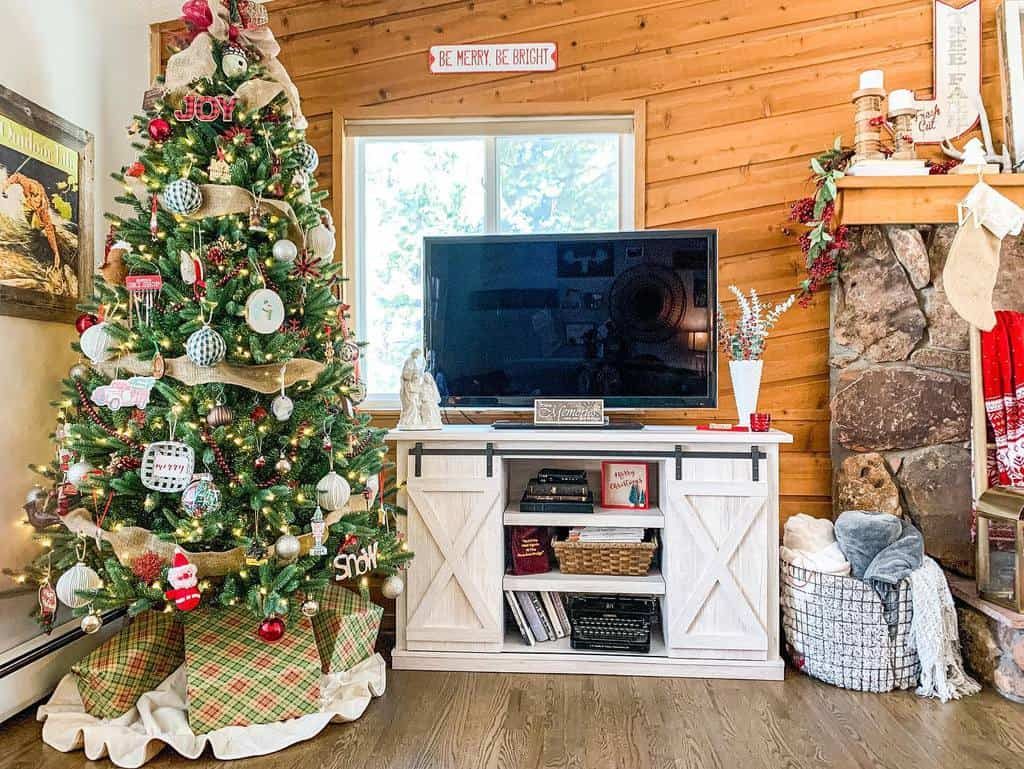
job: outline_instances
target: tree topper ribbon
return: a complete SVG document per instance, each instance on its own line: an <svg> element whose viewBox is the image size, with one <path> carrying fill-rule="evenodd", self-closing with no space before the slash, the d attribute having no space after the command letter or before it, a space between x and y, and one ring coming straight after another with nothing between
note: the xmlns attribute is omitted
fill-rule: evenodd
<svg viewBox="0 0 1024 769"><path fill-rule="evenodd" d="M301 110L299 93L283 65L277 59L281 49L269 27L247 30L240 29L232 24L228 7L219 1L213 13L213 21L207 30L199 33L187 48L171 56L167 64L164 87L170 92L177 92L188 88L191 83L199 79L212 77L217 69L213 54L213 40L226 41L231 40L231 29L237 30L238 41L258 51L269 80L252 80L242 84L236 91L239 100L250 109L260 109L283 91L288 99L292 115L292 125L297 129L304 129L309 125Z"/></svg>

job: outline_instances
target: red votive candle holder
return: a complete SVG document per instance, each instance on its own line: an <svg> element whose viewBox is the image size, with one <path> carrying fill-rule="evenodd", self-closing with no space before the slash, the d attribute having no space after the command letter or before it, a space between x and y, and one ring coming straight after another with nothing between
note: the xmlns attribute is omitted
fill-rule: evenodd
<svg viewBox="0 0 1024 769"><path fill-rule="evenodd" d="M766 412L756 412L750 414L750 429L754 432L768 432L771 428L771 424L772 418L770 413Z"/></svg>

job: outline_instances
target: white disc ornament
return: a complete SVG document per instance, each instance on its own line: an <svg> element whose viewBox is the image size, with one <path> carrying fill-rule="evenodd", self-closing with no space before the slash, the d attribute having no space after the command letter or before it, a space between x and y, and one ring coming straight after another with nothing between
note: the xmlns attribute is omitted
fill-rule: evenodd
<svg viewBox="0 0 1024 769"><path fill-rule="evenodd" d="M280 560L288 562L294 560L299 556L301 548L301 544L298 538L290 534L286 534L279 537L276 541L274 547L275 556Z"/></svg>
<svg viewBox="0 0 1024 769"><path fill-rule="evenodd" d="M285 308L281 297L271 289L264 288L253 291L248 297L245 307L245 319L248 326L257 333L264 334L269 334L277 332L283 324L285 317Z"/></svg>
<svg viewBox="0 0 1024 769"><path fill-rule="evenodd" d="M248 57L244 49L239 46L229 45L225 47L221 62L221 68L225 76L229 78L236 78L245 75L248 69L249 65Z"/></svg>
<svg viewBox="0 0 1024 769"><path fill-rule="evenodd" d="M272 248L273 255L276 260L290 263L294 261L298 254L298 248L292 240L282 239L275 242Z"/></svg>
<svg viewBox="0 0 1024 769"><path fill-rule="evenodd" d="M307 232L307 246L310 252L317 259L322 262L329 262L333 260L336 242L334 233L329 228L322 224L318 224Z"/></svg>
<svg viewBox="0 0 1024 769"><path fill-rule="evenodd" d="M101 629L103 622L102 617L96 614L90 613L82 618L81 624L81 628L83 632L90 635L96 633Z"/></svg>
<svg viewBox="0 0 1024 769"><path fill-rule="evenodd" d="M109 332L109 326L105 321L89 327L82 335L79 342L82 351L93 363L101 363L110 359L113 354L112 346L113 341Z"/></svg>
<svg viewBox="0 0 1024 769"><path fill-rule="evenodd" d="M94 570L82 562L78 562L62 574L58 580L55 587L57 595L61 602L71 608L79 608L87 605L92 602L87 598L82 597L77 593L92 590L97 590L103 586L102 580Z"/></svg>
<svg viewBox="0 0 1024 769"><path fill-rule="evenodd" d="M284 394L280 394L275 397L271 403L271 411L276 420L282 422L287 421L291 416L294 409L294 404L291 398Z"/></svg>
<svg viewBox="0 0 1024 769"><path fill-rule="evenodd" d="M315 148L309 144L304 142L296 146L295 150L298 154L300 161L301 168L308 173L311 174L315 172L319 164L319 157Z"/></svg>
<svg viewBox="0 0 1024 769"><path fill-rule="evenodd" d="M211 474L207 473L195 474L191 481L182 492L181 501L184 511L195 518L201 518L206 515L217 512L221 506L222 495L214 482Z"/></svg>
<svg viewBox="0 0 1024 769"><path fill-rule="evenodd" d="M203 367L211 367L221 362L226 354L226 344L222 336L209 325L207 323L190 335L185 344L185 351L190 360L197 365Z"/></svg>
<svg viewBox="0 0 1024 769"><path fill-rule="evenodd" d="M404 592L404 581L397 575L390 575L385 581L382 586L382 593L386 598L395 599Z"/></svg>
<svg viewBox="0 0 1024 769"><path fill-rule="evenodd" d="M200 187L189 179L179 179L168 183L161 195L161 202L164 208L172 213L185 216L193 214L203 206L203 199Z"/></svg>
<svg viewBox="0 0 1024 769"><path fill-rule="evenodd" d="M95 467L85 460L82 460L73 464L68 468L67 475L67 482L73 485L77 489L81 489L89 475L95 472Z"/></svg>
<svg viewBox="0 0 1024 769"><path fill-rule="evenodd" d="M317 483L316 489L318 505L325 510L331 512L343 509L350 499L351 493L350 485L342 476L332 470Z"/></svg>

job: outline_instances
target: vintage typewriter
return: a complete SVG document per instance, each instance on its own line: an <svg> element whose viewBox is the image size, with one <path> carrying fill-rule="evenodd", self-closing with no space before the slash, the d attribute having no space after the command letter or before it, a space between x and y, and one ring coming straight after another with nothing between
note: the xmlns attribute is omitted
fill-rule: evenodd
<svg viewBox="0 0 1024 769"><path fill-rule="evenodd" d="M571 644L572 649L638 652L646 653L650 651L652 625L657 615L657 599L646 597L603 595L575 595L570 598L569 607L570 622L572 627Z"/></svg>

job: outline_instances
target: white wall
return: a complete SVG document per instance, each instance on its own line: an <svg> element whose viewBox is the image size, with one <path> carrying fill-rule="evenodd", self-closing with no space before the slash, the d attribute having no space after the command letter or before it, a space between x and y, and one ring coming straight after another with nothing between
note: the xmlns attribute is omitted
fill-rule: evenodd
<svg viewBox="0 0 1024 769"><path fill-rule="evenodd" d="M99 259L107 229L102 212L112 209L116 185L108 174L133 160L125 127L140 107L142 96L149 84L149 23L176 17L181 2L164 0L0 0L0 27L3 31L0 84L91 132L95 137L96 252ZM30 527L21 524L24 495L36 478L25 465L48 461L53 450L47 437L53 426L53 412L48 403L59 394L59 380L76 358L68 346L76 334L69 325L0 316L0 358L6 386L0 409L0 567L18 568L37 552ZM37 634L37 626L27 616L35 597L3 598L1 593L14 585L8 577L0 575L0 655Z"/></svg>

